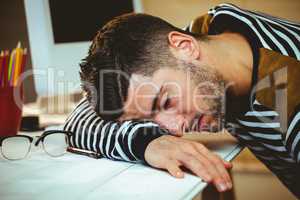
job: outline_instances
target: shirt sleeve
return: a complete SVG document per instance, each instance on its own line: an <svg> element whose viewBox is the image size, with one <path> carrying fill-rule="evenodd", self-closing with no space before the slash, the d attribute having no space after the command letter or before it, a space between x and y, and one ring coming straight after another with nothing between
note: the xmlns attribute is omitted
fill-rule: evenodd
<svg viewBox="0 0 300 200"><path fill-rule="evenodd" d="M90 105L88 101L84 98L76 107L67 119L64 125L64 130L69 131L73 134L70 139L70 146L100 153L105 157L110 159L134 162L138 162L145 161L144 153L148 144L153 140L163 135L168 133L165 129L161 129L157 124L151 121L138 121L130 120L122 122L122 123L114 121L105 121L99 117Z"/></svg>

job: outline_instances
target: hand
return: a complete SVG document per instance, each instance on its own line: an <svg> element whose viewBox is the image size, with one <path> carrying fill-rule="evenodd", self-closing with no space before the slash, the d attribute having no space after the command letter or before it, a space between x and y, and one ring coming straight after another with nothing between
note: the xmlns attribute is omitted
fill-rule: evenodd
<svg viewBox="0 0 300 200"><path fill-rule="evenodd" d="M183 139L173 136L169 135L165 135L158 138L150 142L146 149L145 154L145 158L148 163L152 166L156 168L165 169L173 176L179 178L183 178L184 175L179 166L183 166L190 170L205 181L209 183L213 183L215 185L219 192L223 192L232 188L232 182L227 170L232 167L232 164L228 162L223 160L218 156L208 150L205 146L200 143Z"/></svg>

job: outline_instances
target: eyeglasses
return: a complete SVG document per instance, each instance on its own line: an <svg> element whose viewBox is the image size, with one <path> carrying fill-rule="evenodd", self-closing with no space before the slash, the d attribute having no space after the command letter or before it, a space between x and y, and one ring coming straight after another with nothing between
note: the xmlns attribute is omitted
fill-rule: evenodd
<svg viewBox="0 0 300 200"><path fill-rule="evenodd" d="M14 136L0 136L0 141L1 153L4 158L8 160L20 160L25 158L29 154L34 138L30 136L24 135L18 135ZM34 145L37 146L41 143L44 150L48 155L52 157L56 157L63 156L67 151L68 146L70 140L71 132L67 131L53 130L49 130L44 132L41 136L39 136Z"/></svg>

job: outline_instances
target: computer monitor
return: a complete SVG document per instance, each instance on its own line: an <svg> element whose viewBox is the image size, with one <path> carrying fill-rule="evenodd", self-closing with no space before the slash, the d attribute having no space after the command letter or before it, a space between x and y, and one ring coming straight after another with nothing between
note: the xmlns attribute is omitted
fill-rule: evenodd
<svg viewBox="0 0 300 200"><path fill-rule="evenodd" d="M33 69L36 91L39 96L50 96L76 92L80 90L79 72L79 63L87 54L90 42L96 33L104 24L115 16L130 12L142 12L142 8L140 0L91 0L87 1L83 0L24 0L26 17L29 37L31 56L33 65Z"/></svg>

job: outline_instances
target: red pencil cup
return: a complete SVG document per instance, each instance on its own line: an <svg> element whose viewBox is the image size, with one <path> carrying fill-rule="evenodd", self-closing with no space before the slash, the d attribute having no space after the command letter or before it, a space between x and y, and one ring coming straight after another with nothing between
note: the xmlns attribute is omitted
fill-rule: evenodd
<svg viewBox="0 0 300 200"><path fill-rule="evenodd" d="M23 91L22 87L14 87L8 86L6 87L0 87L0 136L12 136L17 134L19 130L22 114L22 109Z"/></svg>

